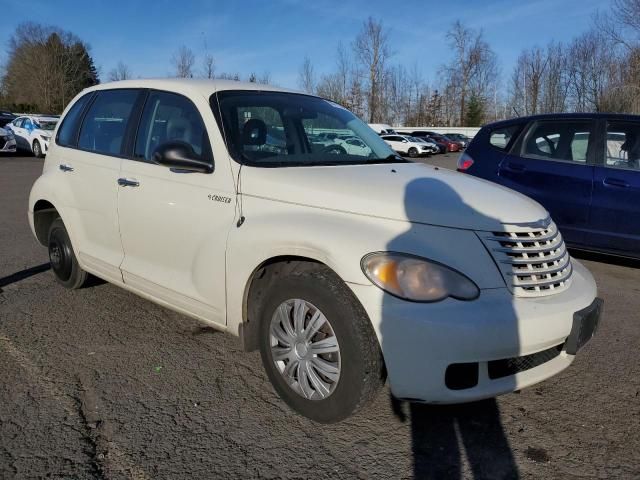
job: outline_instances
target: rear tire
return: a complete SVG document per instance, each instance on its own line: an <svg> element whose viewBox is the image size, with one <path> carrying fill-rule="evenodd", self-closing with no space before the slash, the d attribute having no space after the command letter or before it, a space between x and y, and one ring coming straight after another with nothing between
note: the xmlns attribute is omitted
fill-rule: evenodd
<svg viewBox="0 0 640 480"><path fill-rule="evenodd" d="M51 223L48 235L48 247L50 263L56 279L63 286L70 289L77 289L82 287L88 278L88 273L81 268L75 256L68 233L61 218L59 217Z"/></svg>
<svg viewBox="0 0 640 480"><path fill-rule="evenodd" d="M32 147L32 151L35 157L40 158L44 156L42 152L42 149L38 140L34 140Z"/></svg>
<svg viewBox="0 0 640 480"><path fill-rule="evenodd" d="M273 277L265 290L260 311L260 351L266 373L279 396L296 412L317 422L334 423L349 417L372 400L384 382L385 373L381 350L377 338L365 311L342 280L324 265L296 262ZM324 340L334 342L330 352L318 352L318 342ZM313 327L315 317L321 327L317 330ZM302 318L299 330L295 318ZM327 322L318 319L317 311ZM297 311L303 312L299 317ZM311 336L306 340L309 331Z"/></svg>

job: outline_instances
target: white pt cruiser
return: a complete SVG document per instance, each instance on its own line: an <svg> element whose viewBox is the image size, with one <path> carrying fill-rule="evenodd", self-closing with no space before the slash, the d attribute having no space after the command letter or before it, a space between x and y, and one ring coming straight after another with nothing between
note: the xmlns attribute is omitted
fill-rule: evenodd
<svg viewBox="0 0 640 480"><path fill-rule="evenodd" d="M513 191L456 172L407 161L395 154L375 132L344 108L325 99L271 87L227 81L165 80L131 80L100 85L83 91L69 104L56 131L41 174L31 190L29 209L30 225L39 242L48 248L53 272L62 286L79 289L90 273L160 304L239 336L246 350L259 349L267 375L283 400L298 412L318 422L334 422L348 417L372 399L388 376L392 395L410 401L436 403L468 402L513 391L548 378L569 366L578 350L595 332L602 308L592 276L581 264L570 258L557 228L541 205ZM317 140L327 133L357 137L365 146L355 154Z"/></svg>

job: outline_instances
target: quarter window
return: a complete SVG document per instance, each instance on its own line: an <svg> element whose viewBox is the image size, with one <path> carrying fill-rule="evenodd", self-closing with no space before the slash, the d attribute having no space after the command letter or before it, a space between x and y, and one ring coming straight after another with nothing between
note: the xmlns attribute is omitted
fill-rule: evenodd
<svg viewBox="0 0 640 480"><path fill-rule="evenodd" d="M57 143L62 146L75 147L76 145L78 134L77 134L82 112L93 94L90 93L83 96L77 101L73 105L65 116L63 120L57 135Z"/></svg>
<svg viewBox="0 0 640 480"><path fill-rule="evenodd" d="M135 158L151 162L154 153L158 147L169 142L182 142L191 146L196 157L211 161L210 149L205 126L199 113L191 101L181 95L165 92L151 92L146 102L136 141L134 153Z"/></svg>
<svg viewBox="0 0 640 480"><path fill-rule="evenodd" d="M610 167L627 168L636 170L640 170L640 123L628 122L610 122L607 126L607 138L605 146L605 165Z"/></svg>
<svg viewBox="0 0 640 480"><path fill-rule="evenodd" d="M526 157L582 163L586 163L587 159L590 139L592 135L592 122L579 120L580 121L540 122L533 124L525 138L522 155Z"/></svg>
<svg viewBox="0 0 640 480"><path fill-rule="evenodd" d="M492 146L501 150L505 150L510 143L513 137L517 132L520 126L516 125L512 125L505 127L499 128L492 130L489 137L489 141Z"/></svg>
<svg viewBox="0 0 640 480"><path fill-rule="evenodd" d="M126 127L138 94L138 90L122 90L110 90L100 91L97 97L87 112L80 131L78 147L82 149L108 155L120 155Z"/></svg>

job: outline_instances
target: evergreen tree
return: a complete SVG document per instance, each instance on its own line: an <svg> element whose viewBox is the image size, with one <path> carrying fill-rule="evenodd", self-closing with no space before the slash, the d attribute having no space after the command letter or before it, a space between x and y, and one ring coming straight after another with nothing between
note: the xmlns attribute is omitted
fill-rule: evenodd
<svg viewBox="0 0 640 480"><path fill-rule="evenodd" d="M473 94L468 101L464 123L464 126L473 127L478 127L482 125L484 121L485 114L484 107L484 102L482 98L477 95Z"/></svg>

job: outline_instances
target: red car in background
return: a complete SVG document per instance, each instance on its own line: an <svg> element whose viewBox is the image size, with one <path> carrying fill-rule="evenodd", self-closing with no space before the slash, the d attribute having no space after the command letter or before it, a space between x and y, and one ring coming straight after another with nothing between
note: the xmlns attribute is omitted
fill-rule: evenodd
<svg viewBox="0 0 640 480"><path fill-rule="evenodd" d="M456 152L460 151L463 147L461 143L451 139L443 135L430 131L415 131L411 133L411 136L420 137L424 138L427 137L431 139L440 146L444 147L445 152Z"/></svg>

